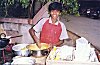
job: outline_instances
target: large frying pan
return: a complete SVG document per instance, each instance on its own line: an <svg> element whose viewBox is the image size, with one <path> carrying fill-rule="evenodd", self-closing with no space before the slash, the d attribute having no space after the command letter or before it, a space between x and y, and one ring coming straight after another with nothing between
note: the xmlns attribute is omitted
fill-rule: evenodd
<svg viewBox="0 0 100 65"><path fill-rule="evenodd" d="M10 38L12 38L21 37L22 35L15 36L8 38L6 38L6 34L5 33L1 33L0 36L0 48L4 48L5 47L9 44L10 40Z"/></svg>

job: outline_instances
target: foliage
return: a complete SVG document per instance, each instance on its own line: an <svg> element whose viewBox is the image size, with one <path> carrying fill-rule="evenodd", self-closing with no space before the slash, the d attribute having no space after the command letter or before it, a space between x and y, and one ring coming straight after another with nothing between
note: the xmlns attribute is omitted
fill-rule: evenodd
<svg viewBox="0 0 100 65"><path fill-rule="evenodd" d="M21 5L20 9L22 6L23 9L27 8L29 4L29 0L0 0L0 8L2 11L3 12L0 11L0 13L3 13L3 15L1 14L0 16L9 17L10 15L11 14L15 14L15 12L16 10L13 11L13 9L15 9L19 6ZM13 12L10 12L10 14L9 13L10 8ZM18 15L18 14L17 13L17 15Z"/></svg>
<svg viewBox="0 0 100 65"><path fill-rule="evenodd" d="M40 3L46 3L50 1L58 1L62 3L64 7L64 9L63 13L65 13L75 15L79 15L78 10L79 6L78 5L77 0L35 0L37 1L42 2ZM26 8L30 5L28 4L32 4L29 2L34 1L34 0L0 0L0 7L3 7L5 10L5 14L6 12L5 16L9 15L8 14L8 8L12 5L16 4L16 2L22 4L20 5L24 8ZM45 4L43 4L43 5L44 5Z"/></svg>
<svg viewBox="0 0 100 65"><path fill-rule="evenodd" d="M20 4L21 3L23 7L27 8L29 4L29 1L31 0L20 0Z"/></svg>
<svg viewBox="0 0 100 65"><path fill-rule="evenodd" d="M65 4L64 2L64 5L67 6L67 14L70 14L79 16L78 10L79 6L77 2L79 1L76 0L67 0ZM66 11L66 10L65 9L65 11Z"/></svg>
<svg viewBox="0 0 100 65"><path fill-rule="evenodd" d="M62 3L64 8L62 15L63 14L69 14L79 16L78 8L79 10L78 0L37 0L40 1L44 2L53 1L58 1Z"/></svg>
<svg viewBox="0 0 100 65"><path fill-rule="evenodd" d="M17 2L21 3L21 5L25 8L27 8L28 4L29 6L29 1L31 0L1 0L0 3L1 7L2 5L6 6L9 6L15 4Z"/></svg>

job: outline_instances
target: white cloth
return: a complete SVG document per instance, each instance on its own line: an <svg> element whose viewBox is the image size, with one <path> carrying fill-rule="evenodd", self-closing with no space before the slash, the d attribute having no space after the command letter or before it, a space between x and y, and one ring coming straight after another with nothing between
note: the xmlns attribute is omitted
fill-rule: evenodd
<svg viewBox="0 0 100 65"><path fill-rule="evenodd" d="M37 33L41 32L42 30L43 24L49 19L49 23L52 23L51 18L50 18L44 18L40 20L33 28ZM55 25L58 25L58 22L61 24L62 30L61 34L59 39L61 40L69 38L68 37L67 31L65 26L62 22L58 21L55 23Z"/></svg>

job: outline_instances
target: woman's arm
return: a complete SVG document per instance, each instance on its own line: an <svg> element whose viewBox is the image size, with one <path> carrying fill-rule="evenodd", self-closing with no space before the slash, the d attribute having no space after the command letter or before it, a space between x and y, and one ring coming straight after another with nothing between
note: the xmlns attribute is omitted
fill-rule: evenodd
<svg viewBox="0 0 100 65"><path fill-rule="evenodd" d="M59 42L52 45L53 46L59 46L64 43L64 40L60 40Z"/></svg>
<svg viewBox="0 0 100 65"><path fill-rule="evenodd" d="M34 40L38 47L42 46L40 44L40 40L39 39L35 34L35 30L31 28L30 30L29 28L29 32L33 40Z"/></svg>

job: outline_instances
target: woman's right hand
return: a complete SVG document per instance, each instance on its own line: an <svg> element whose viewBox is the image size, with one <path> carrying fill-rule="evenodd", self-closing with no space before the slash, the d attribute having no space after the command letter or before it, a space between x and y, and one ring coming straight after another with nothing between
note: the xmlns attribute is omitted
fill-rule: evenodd
<svg viewBox="0 0 100 65"><path fill-rule="evenodd" d="M36 43L36 45L39 47L37 48L41 48L41 43Z"/></svg>

